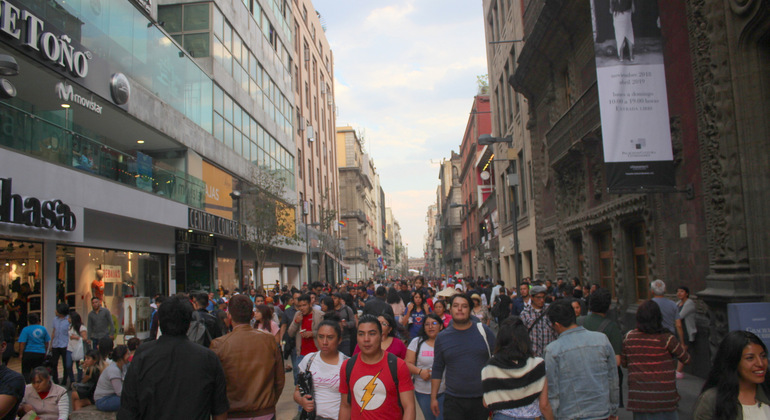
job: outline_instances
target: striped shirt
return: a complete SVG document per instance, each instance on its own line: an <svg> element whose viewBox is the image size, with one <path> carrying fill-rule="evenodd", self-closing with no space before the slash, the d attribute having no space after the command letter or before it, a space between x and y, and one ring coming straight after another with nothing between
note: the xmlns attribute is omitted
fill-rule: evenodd
<svg viewBox="0 0 770 420"><path fill-rule="evenodd" d="M677 392L675 375L676 363L675 358L687 364L691 358L681 345L677 338L667 331L659 334L647 334L635 329L627 333L623 343L621 358L622 365L628 368L628 393L627 410L634 412L642 412L646 413L675 411L680 398Z"/></svg>

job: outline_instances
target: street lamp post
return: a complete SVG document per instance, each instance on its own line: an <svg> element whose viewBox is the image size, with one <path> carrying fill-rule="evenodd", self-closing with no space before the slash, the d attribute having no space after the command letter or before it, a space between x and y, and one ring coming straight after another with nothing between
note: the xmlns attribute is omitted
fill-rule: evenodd
<svg viewBox="0 0 770 420"><path fill-rule="evenodd" d="M469 206L466 204L451 203L449 208L462 208L465 212L467 235L468 263L469 261L468 275L472 280L473 276L473 267L471 251L471 234L470 221Z"/></svg>
<svg viewBox="0 0 770 420"><path fill-rule="evenodd" d="M238 219L237 242L237 253L236 270L238 278L238 283L243 290L244 286L243 282L242 265L242 222L241 199L241 191L237 190L233 190L230 194L231 199L237 203Z"/></svg>

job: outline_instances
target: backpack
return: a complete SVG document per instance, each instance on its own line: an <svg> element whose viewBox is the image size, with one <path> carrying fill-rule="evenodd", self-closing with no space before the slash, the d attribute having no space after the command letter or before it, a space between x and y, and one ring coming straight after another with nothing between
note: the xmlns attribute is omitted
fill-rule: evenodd
<svg viewBox="0 0 770 420"><path fill-rule="evenodd" d="M399 384L397 369L397 365L398 359L396 355L386 352L389 369L398 394ZM350 380L353 368L358 358L358 354L357 354L348 359L345 370L347 387L349 392L347 398L349 405L351 401L352 388L350 386ZM397 396L398 405L403 413L403 407L400 400L400 396L398 395Z"/></svg>
<svg viewBox="0 0 770 420"><path fill-rule="evenodd" d="M193 342L207 347L211 342L211 336L207 328L203 317L200 312L194 311L187 334L188 339Z"/></svg>

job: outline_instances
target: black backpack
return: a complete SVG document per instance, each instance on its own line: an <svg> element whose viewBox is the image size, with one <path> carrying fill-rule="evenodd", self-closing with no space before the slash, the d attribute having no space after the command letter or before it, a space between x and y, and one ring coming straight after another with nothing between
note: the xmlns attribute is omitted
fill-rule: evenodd
<svg viewBox="0 0 770 420"><path fill-rule="evenodd" d="M399 384L397 369L397 365L398 359L396 355L386 352L389 369L398 394ZM351 398L352 390L350 386L350 380L353 368L358 358L358 353L349 359L346 365L346 382L348 390L348 394L347 398L349 405L351 402ZM403 408L400 399L400 395L397 395L398 404L403 413Z"/></svg>

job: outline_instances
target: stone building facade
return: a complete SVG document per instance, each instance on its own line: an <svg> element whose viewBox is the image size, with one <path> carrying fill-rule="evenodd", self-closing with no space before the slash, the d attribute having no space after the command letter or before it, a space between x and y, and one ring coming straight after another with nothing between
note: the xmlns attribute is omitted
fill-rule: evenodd
<svg viewBox="0 0 770 420"><path fill-rule="evenodd" d="M727 303L768 300L770 269L767 256L770 245L766 227L769 220L762 208L768 200L767 153L769 134L770 52L765 41L770 33L770 15L767 1L699 0L657 3L662 38L677 192L650 194L608 194L605 174L590 2L524 0L521 6L524 42L520 49L511 48L511 54L516 54L516 67L508 81L525 98L529 106L527 127L532 138L534 202L537 225L537 278L577 277L586 282L609 288L616 300L618 317L625 328L632 328L635 311L641 301L649 298L649 281L663 278L672 296L679 284L688 286L699 307L694 372L705 373L712 350L728 330L726 310ZM508 2L491 1L488 10L502 14ZM516 12L508 11L508 15L492 15L487 24L495 24ZM511 35L492 28L492 42ZM595 8L607 7L607 0L594 0Z"/></svg>

